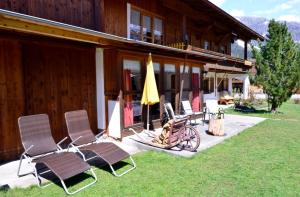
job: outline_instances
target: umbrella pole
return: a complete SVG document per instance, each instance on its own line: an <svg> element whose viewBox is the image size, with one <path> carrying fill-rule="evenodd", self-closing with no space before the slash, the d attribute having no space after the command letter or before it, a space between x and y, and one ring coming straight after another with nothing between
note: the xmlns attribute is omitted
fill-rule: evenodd
<svg viewBox="0 0 300 197"><path fill-rule="evenodd" d="M149 131L149 103L147 106L147 131Z"/></svg>

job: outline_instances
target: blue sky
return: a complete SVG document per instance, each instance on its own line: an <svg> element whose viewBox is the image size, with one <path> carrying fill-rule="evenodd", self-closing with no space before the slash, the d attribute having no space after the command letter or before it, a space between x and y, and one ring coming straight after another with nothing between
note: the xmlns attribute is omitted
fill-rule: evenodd
<svg viewBox="0 0 300 197"><path fill-rule="evenodd" d="M300 22L300 0L209 0L230 14L234 16L251 16L264 17L270 19L275 18L273 19L284 21L293 21Z"/></svg>

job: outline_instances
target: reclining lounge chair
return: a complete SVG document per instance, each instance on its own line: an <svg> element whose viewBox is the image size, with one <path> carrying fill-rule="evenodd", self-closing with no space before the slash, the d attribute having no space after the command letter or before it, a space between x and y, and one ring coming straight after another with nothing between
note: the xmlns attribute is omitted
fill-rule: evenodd
<svg viewBox="0 0 300 197"><path fill-rule="evenodd" d="M220 115L224 120L224 111L223 109L219 107L218 102L216 99L207 99L206 102L206 110L205 110L209 117L209 121L210 120L211 116L216 115Z"/></svg>
<svg viewBox="0 0 300 197"><path fill-rule="evenodd" d="M52 138L48 115L44 114L37 114L39 115L23 116L18 119L19 129L23 146L25 150L21 156L18 170L17 175L20 177L29 174L34 174L39 185L41 188L41 180L40 175L47 173L51 171L60 180L62 185L64 189L67 194L73 194L78 192L85 188L86 188L93 184L97 181L97 178L89 164L85 162L82 158L74 153L70 152L63 152L62 148L60 147L60 143L66 139L66 138L61 141L57 144L55 144L53 137ZM89 170L90 170L94 179L94 181L76 190L77 191L70 192L66 186L64 181L74 176L82 173ZM24 174L20 174L23 159L27 160L29 164L33 165L32 162L36 163L31 172ZM38 174L37 166L39 164L43 164L49 169Z"/></svg>
<svg viewBox="0 0 300 197"><path fill-rule="evenodd" d="M168 119L176 119L174 120L178 119L189 118L189 116L187 115L175 115L173 108L171 104L172 103L165 103L164 106L165 111L167 115Z"/></svg>
<svg viewBox="0 0 300 197"><path fill-rule="evenodd" d="M85 161L98 157L104 160L110 167L114 175L119 177L123 175L136 168L136 164L130 155L125 151L118 146L111 142L99 142L91 130L88 118L87 112L84 110L77 110L79 111L66 112L65 115L66 122L69 135L72 141L70 146L76 149L82 156ZM112 165L129 157L133 167L118 175ZM94 156L87 158L85 153L90 153L88 152L94 153Z"/></svg>
<svg viewBox="0 0 300 197"><path fill-rule="evenodd" d="M200 116L201 116L202 120L203 125L204 124L205 118L205 113L201 112L193 112L191 105L189 100L186 100L181 102L182 104L183 110L185 115L189 115L191 116L191 120L195 120L195 124L196 123L197 117Z"/></svg>

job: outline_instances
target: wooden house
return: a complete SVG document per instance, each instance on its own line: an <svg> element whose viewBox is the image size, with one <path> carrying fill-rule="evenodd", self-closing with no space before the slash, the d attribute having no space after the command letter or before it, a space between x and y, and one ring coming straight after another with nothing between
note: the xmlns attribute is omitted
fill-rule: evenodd
<svg viewBox="0 0 300 197"><path fill-rule="evenodd" d="M190 100L195 111L201 110L206 95L216 94L217 90L230 89L230 80L236 75L243 78L251 67L251 62L247 61L247 42L264 38L207 0L46 0L0 0L0 162L17 158L22 151L17 122L18 117L22 115L45 113L49 115L54 138L58 141L67 135L63 112L80 109L87 109L92 129L96 132L107 128L109 135L120 138L126 134L126 128L131 127L142 128L145 117L145 111L140 103L145 75L145 67L149 52L152 53L156 78L161 102L151 107L151 118L154 126L158 126L164 102L171 102L175 110L179 112L180 82L184 78L182 98ZM245 40L245 52L244 58L231 57L231 43L237 39Z"/></svg>

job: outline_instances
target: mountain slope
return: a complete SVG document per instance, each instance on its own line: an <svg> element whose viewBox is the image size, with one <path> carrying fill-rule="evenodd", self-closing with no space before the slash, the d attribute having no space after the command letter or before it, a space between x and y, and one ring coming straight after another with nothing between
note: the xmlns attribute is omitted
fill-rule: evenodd
<svg viewBox="0 0 300 197"><path fill-rule="evenodd" d="M250 17L244 16L246 17L237 17L238 21L239 20L246 25L262 35L266 36L268 27L269 20L265 18L261 17ZM294 41L299 42L300 42L300 23L296 22L286 22L287 25L291 33L294 40Z"/></svg>

